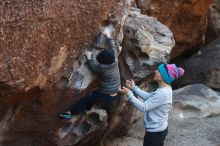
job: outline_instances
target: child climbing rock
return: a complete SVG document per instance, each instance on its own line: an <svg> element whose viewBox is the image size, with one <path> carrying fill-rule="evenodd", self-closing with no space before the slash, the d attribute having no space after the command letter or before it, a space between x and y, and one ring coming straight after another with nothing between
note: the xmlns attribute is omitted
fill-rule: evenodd
<svg viewBox="0 0 220 146"><path fill-rule="evenodd" d="M76 115L82 112L88 105L92 105L95 103L112 103L115 99L117 97L117 93L119 88L121 84L120 80L120 76L118 64L118 58L117 58L120 51L117 51L115 44L115 42L112 37L110 31L107 29L105 29L101 32L107 37L108 49L103 49L97 56L93 54L90 52L86 52L85 54L88 60L88 66L91 71L97 73L101 76L100 86L98 91L95 91L86 96L83 97L71 106L69 110L65 112L59 114L59 117L62 118L67 119L71 119L72 124L73 123L77 117Z"/></svg>

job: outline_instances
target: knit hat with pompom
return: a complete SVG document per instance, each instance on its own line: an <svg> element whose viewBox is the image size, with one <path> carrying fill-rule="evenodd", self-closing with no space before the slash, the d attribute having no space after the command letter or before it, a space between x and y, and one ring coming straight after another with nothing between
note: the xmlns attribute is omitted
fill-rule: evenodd
<svg viewBox="0 0 220 146"><path fill-rule="evenodd" d="M183 68L179 67L178 67L174 64L161 64L158 68L159 71L164 81L169 84L175 80L176 79L183 76L185 71L184 70Z"/></svg>

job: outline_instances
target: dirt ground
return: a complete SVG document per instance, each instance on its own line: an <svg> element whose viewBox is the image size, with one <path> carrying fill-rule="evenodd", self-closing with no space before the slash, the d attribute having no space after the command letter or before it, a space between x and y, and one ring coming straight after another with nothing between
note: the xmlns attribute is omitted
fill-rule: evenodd
<svg viewBox="0 0 220 146"><path fill-rule="evenodd" d="M169 119L169 133L167 137L165 142L165 146L220 146L220 116L216 116L218 117L210 117L202 119ZM106 144L108 145L105 146L113 146L111 145L118 146L142 146L143 139L144 133L143 120L141 117L132 127L127 137L119 138L112 141Z"/></svg>

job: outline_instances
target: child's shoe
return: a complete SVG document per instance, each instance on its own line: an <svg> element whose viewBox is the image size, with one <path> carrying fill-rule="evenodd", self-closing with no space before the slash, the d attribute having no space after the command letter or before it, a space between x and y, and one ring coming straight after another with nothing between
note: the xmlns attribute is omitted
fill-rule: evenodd
<svg viewBox="0 0 220 146"><path fill-rule="evenodd" d="M67 112L63 112L58 114L58 116L59 118L68 120L72 118L72 116L70 112L68 110Z"/></svg>

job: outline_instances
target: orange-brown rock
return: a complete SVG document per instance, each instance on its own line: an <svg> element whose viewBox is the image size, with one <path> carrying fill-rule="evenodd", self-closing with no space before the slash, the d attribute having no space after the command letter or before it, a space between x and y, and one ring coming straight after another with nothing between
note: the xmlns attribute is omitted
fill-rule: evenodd
<svg viewBox="0 0 220 146"><path fill-rule="evenodd" d="M206 31L207 25L207 15L208 9L210 4L213 3L213 0L171 0L167 1L163 0L153 0L155 1L147 0L136 0L138 7L140 7L143 13L158 18L158 20L165 24L170 28L174 35L174 37L176 41L176 45L171 54L172 57L176 57L182 53L194 47L201 45L204 41L204 36Z"/></svg>
<svg viewBox="0 0 220 146"><path fill-rule="evenodd" d="M125 98L120 97L116 99L110 110L106 109L107 113L99 107L98 110L88 111L83 115L82 120L77 126L71 125L67 130L67 135L65 132L66 128L63 121L57 118L57 113L67 110L72 103L78 99L94 90L98 88L98 78L89 71L85 62L84 51L89 50L96 51L90 45L96 32L103 21L114 25L114 32L113 36L116 41L117 48L121 48L121 43L126 38L130 38L126 33L124 36L124 25L128 26L128 22L133 22L130 31L138 30L140 36L131 35L131 39L138 40L138 47L132 51L134 53L138 51L137 58L128 58L131 59L136 59L134 65L145 67L146 63L152 62L149 66L149 72L152 72L154 63L160 59L165 62L168 60L170 51L174 44L173 36L169 29L154 19L147 18L148 21L143 26L150 28L144 31L141 27L137 28L134 26L145 20L140 18L129 18L127 22L128 13L132 0L121 0L116 2L112 0L98 0L94 1L84 0L69 0L65 1L57 0L32 1L20 0L0 2L0 6L3 13L0 23L1 50L0 61L0 139L0 145L5 146L17 146L26 145L33 146L37 145L54 146L71 145L80 146L97 145L107 139L127 134L133 120L134 108ZM136 70L131 70L129 65L122 56L126 53L126 49L119 58L121 75L121 79L131 78L133 74L137 73ZM11 95L3 99L5 91L11 92L15 91L18 95ZM149 52L149 58L139 52L139 47L144 51ZM47 88L59 81L56 88ZM132 48L129 43L124 43L123 47ZM164 51L155 51L154 48L159 48L163 47ZM143 40L147 40L149 44L145 44ZM146 76L142 76L138 79L142 80ZM22 92L25 88L28 92ZM42 89L36 88L32 87L39 87Z"/></svg>
<svg viewBox="0 0 220 146"><path fill-rule="evenodd" d="M44 88L50 86L64 76L65 77L69 75L73 65L77 62L78 58L85 48L89 46L93 37L103 20L107 19L109 12L115 1L113 0L99 0L93 1L85 0L81 1L75 0L69 0L65 1L61 0L42 0L38 1L18 0L13 1L4 1L0 2L1 13L0 24L0 80L1 86L5 86L15 88L19 90L23 89L27 90L37 86Z"/></svg>
<svg viewBox="0 0 220 146"><path fill-rule="evenodd" d="M61 140L57 134L59 129L65 126L63 121L57 118L57 113L67 110L70 105L76 100L94 90L98 88L97 79L88 87L91 81L87 75L83 80L88 83L84 92L76 92L74 90L62 89L68 82L67 78L71 78L71 73L77 84L78 78L82 76L75 71L86 71L87 66L84 64L85 58L82 57L87 49L91 47L90 45L101 23L107 19L111 11L112 18L115 23L117 31L123 33L123 29L122 24L125 19L124 9L129 5L129 1L124 1L102 0L91 1L87 0L69 0L65 1L57 0L53 1L49 0L39 1L16 0L14 1L8 1L0 2L1 13L0 30L1 46L0 66L0 145L4 146L39 145L51 146L62 145L97 145L108 128L110 129L105 136L107 137L120 136L126 134L130 126L134 108L121 101L122 106L117 106L113 115L110 127L107 127L106 114L104 119L100 121L96 118L98 114L92 114L92 118L84 121L79 127L80 132L79 139L73 139L75 135L71 134ZM115 34L116 41L120 43L123 38L123 34ZM61 80L57 86L61 89L51 88L46 88ZM11 95L6 98L1 98L14 90L17 95ZM94 78L95 76L89 72L88 74ZM44 89L32 88L34 87L40 87ZM28 92L22 92L25 88ZM74 133L74 129L71 129L71 133ZM84 127L85 124L90 126Z"/></svg>

